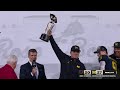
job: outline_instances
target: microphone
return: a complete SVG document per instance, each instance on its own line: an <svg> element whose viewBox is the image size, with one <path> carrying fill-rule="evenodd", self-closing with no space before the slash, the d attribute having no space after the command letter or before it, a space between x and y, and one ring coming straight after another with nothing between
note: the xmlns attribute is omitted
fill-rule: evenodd
<svg viewBox="0 0 120 90"><path fill-rule="evenodd" d="M32 65L32 69L34 69L37 65L36 61L34 60L33 59ZM34 78L36 78L36 76L37 75L33 74Z"/></svg>
<svg viewBox="0 0 120 90"><path fill-rule="evenodd" d="M34 59L32 63L32 68L34 68L38 65L36 65L36 61Z"/></svg>

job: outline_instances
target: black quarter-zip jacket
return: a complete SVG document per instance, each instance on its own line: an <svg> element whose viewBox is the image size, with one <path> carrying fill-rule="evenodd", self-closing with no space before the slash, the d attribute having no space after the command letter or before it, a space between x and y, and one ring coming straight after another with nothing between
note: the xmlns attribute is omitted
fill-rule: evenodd
<svg viewBox="0 0 120 90"><path fill-rule="evenodd" d="M63 52L62 51L58 46L55 41L52 35L50 37L50 42L53 49L55 53L58 58L59 62L60 60L61 65L60 78L58 79L80 79L79 74L79 70L85 70L86 69L84 65L79 59L79 58L75 60L72 58L70 58L72 57L68 55Z"/></svg>

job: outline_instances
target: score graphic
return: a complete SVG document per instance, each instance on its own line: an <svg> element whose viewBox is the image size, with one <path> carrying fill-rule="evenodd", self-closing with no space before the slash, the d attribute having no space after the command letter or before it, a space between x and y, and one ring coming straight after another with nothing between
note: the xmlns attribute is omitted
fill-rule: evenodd
<svg viewBox="0 0 120 90"><path fill-rule="evenodd" d="M84 77L91 77L91 70L84 70Z"/></svg>
<svg viewBox="0 0 120 90"><path fill-rule="evenodd" d="M99 75L103 75L103 70L96 70L98 76Z"/></svg>
<svg viewBox="0 0 120 90"><path fill-rule="evenodd" d="M103 70L92 70L92 75L103 75Z"/></svg>
<svg viewBox="0 0 120 90"><path fill-rule="evenodd" d="M117 72L112 70L80 70L79 73L79 77L94 77L92 78L96 77L94 78L99 77L116 77Z"/></svg>
<svg viewBox="0 0 120 90"><path fill-rule="evenodd" d="M103 70L92 70L92 77L102 77L103 75Z"/></svg>
<svg viewBox="0 0 120 90"><path fill-rule="evenodd" d="M92 70L92 75L96 75L97 74L96 70Z"/></svg>

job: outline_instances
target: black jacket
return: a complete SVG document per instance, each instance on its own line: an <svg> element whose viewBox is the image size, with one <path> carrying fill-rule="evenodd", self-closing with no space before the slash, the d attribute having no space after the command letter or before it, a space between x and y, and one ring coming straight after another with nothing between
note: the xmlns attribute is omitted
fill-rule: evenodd
<svg viewBox="0 0 120 90"><path fill-rule="evenodd" d="M117 78L119 78L120 80L120 58L118 58L114 55L116 54L111 54L113 55L108 56L114 59L115 61L116 59L117 65Z"/></svg>
<svg viewBox="0 0 120 90"><path fill-rule="evenodd" d="M81 62L80 62L79 58L75 60L74 60L68 55L67 55L61 51L61 50L56 43L52 35L50 37L50 42L54 51L58 58L61 64L61 65L60 79L79 79L79 70L85 70L85 67L83 63Z"/></svg>
<svg viewBox="0 0 120 90"><path fill-rule="evenodd" d="M120 71L120 58L118 58L114 55L116 54L113 54L108 57L110 57L117 61L117 66Z"/></svg>
<svg viewBox="0 0 120 90"><path fill-rule="evenodd" d="M35 77L31 75L32 69L32 67L30 63L29 62L23 65L21 65L20 70L20 74L19 78L22 79L35 79ZM38 79L46 79L46 77L44 67L42 64L37 63L38 70L39 72Z"/></svg>

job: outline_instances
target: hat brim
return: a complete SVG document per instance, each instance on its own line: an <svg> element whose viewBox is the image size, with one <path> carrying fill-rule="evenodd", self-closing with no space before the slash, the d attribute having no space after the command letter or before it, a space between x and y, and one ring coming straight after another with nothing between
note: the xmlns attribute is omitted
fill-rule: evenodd
<svg viewBox="0 0 120 90"><path fill-rule="evenodd" d="M95 51L94 54L99 53L98 51Z"/></svg>
<svg viewBox="0 0 120 90"><path fill-rule="evenodd" d="M120 48L120 46L112 46L115 48Z"/></svg>
<svg viewBox="0 0 120 90"><path fill-rule="evenodd" d="M72 50L70 51L76 52L80 52L80 50Z"/></svg>

